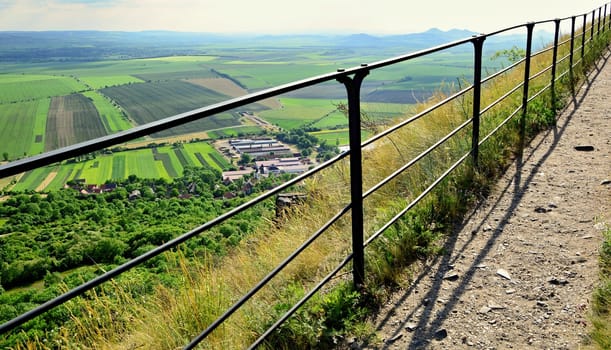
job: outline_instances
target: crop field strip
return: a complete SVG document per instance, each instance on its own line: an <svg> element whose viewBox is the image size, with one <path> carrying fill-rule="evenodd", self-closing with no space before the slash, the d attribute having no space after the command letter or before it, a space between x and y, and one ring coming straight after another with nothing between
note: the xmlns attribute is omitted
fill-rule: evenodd
<svg viewBox="0 0 611 350"><path fill-rule="evenodd" d="M122 179L126 178L126 156L123 154L115 154L117 155L113 155L113 159L112 172L111 179Z"/></svg>
<svg viewBox="0 0 611 350"><path fill-rule="evenodd" d="M38 168L31 171L26 172L12 189L15 191L35 190L46 178L52 170L54 168L44 167L42 168Z"/></svg>
<svg viewBox="0 0 611 350"><path fill-rule="evenodd" d="M91 100L98 112L108 134L116 133L116 132L129 129L133 126L123 114L119 108L112 105L112 104L107 98L96 91L91 91L83 93L83 95Z"/></svg>
<svg viewBox="0 0 611 350"><path fill-rule="evenodd" d="M51 150L99 137L106 135L106 130L92 101L80 94L71 94L73 95L61 96L52 98L47 120L46 129L46 137L45 150Z"/></svg>
<svg viewBox="0 0 611 350"><path fill-rule="evenodd" d="M26 154L31 155L41 153L44 149L44 143L45 123L49 107L50 100L45 98L34 101L0 105L0 140L4 140L0 148L0 153L8 152L9 159L20 157Z"/></svg>
<svg viewBox="0 0 611 350"><path fill-rule="evenodd" d="M170 155L167 153L159 153L154 156L155 161L160 161L163 165L166 171L170 177L175 177L179 176L177 171L174 167L170 158Z"/></svg>
<svg viewBox="0 0 611 350"><path fill-rule="evenodd" d="M39 99L44 99L55 96L59 96L89 90L86 86L71 77L64 76L42 75L31 75L27 74L21 75L0 75L0 103L5 103L29 101Z"/></svg>

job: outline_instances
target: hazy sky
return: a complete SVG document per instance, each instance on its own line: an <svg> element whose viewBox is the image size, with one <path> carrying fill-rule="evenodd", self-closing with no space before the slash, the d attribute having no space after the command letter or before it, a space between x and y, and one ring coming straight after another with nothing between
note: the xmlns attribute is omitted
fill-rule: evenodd
<svg viewBox="0 0 611 350"><path fill-rule="evenodd" d="M589 12L606 3L600 0L410 0L232 0L17 0L0 0L0 30L117 30L126 31L159 30L191 31L195 32L292 34L297 33L326 33L330 32L382 34L418 32L434 27L446 30L454 28L471 30L486 33L516 24Z"/></svg>

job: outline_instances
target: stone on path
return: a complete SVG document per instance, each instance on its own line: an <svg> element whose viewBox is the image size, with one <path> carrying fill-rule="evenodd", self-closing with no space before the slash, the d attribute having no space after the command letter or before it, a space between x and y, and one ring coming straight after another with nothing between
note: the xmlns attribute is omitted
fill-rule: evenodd
<svg viewBox="0 0 611 350"><path fill-rule="evenodd" d="M499 269L496 271L497 275L498 275L508 280L510 280L512 279L510 274L509 273L509 272L504 269Z"/></svg>

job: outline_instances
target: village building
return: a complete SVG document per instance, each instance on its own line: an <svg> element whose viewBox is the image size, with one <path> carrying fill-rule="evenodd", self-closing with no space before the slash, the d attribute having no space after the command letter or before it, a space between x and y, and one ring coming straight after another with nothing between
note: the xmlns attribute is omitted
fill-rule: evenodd
<svg viewBox="0 0 611 350"><path fill-rule="evenodd" d="M229 141L229 144L232 148L234 152L240 155L247 154L253 158L263 158L288 156L292 155L292 150L280 142L274 139L236 139Z"/></svg>
<svg viewBox="0 0 611 350"><path fill-rule="evenodd" d="M275 174L286 173L297 174L306 172L312 165L311 159L307 158L291 157L289 158L277 158L269 160L257 161L255 163L259 174Z"/></svg>

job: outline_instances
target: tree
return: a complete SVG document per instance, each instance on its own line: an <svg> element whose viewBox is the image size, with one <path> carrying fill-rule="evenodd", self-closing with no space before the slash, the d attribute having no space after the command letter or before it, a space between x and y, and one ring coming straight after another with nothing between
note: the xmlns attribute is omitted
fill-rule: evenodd
<svg viewBox="0 0 611 350"><path fill-rule="evenodd" d="M3 159L4 161L8 161L9 160L9 156L8 152L3 152Z"/></svg>
<svg viewBox="0 0 611 350"><path fill-rule="evenodd" d="M514 45L511 49L507 49L498 51L494 53L494 54L491 58L491 60L495 60L499 58L506 58L510 63L514 63L520 60L526 56L526 51Z"/></svg>
<svg viewBox="0 0 611 350"><path fill-rule="evenodd" d="M252 158L249 154L245 153L244 152L241 156L240 160L238 161L238 165L245 165L249 164L252 160Z"/></svg>

